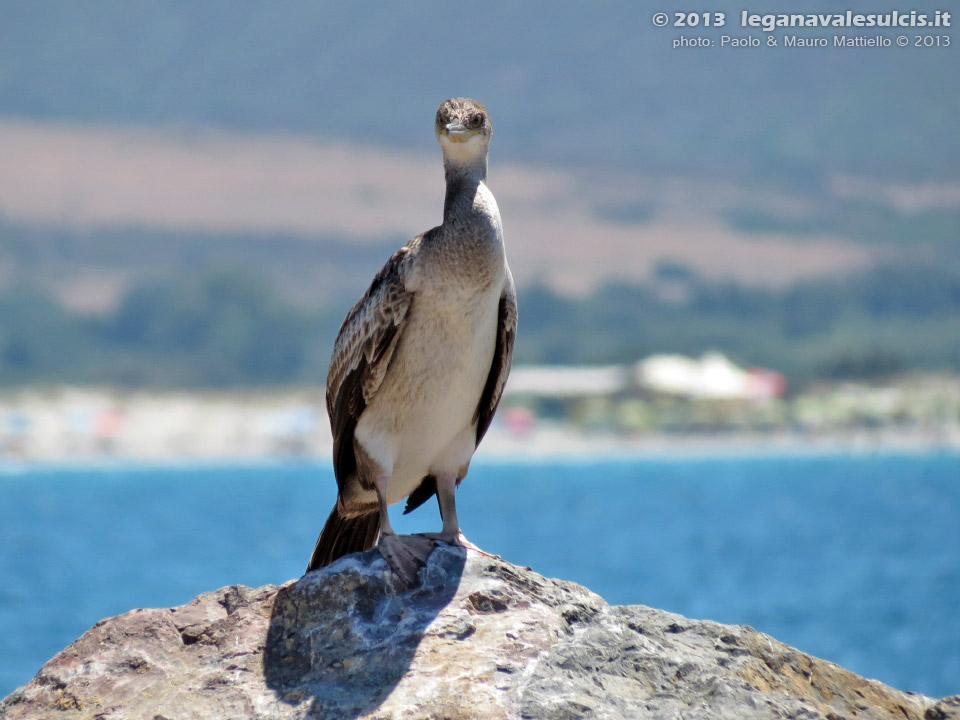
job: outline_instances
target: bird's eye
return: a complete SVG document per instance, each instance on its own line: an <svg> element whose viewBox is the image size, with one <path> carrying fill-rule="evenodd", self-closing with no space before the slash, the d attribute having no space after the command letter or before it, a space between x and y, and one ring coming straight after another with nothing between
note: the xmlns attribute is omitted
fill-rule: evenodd
<svg viewBox="0 0 960 720"><path fill-rule="evenodd" d="M483 123L483 113L475 113L469 118L468 123L468 127L472 129L476 129L481 127Z"/></svg>

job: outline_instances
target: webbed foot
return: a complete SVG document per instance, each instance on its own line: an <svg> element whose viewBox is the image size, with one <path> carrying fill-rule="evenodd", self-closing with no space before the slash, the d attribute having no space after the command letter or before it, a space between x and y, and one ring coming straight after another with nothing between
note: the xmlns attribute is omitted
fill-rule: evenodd
<svg viewBox="0 0 960 720"><path fill-rule="evenodd" d="M398 535L394 533L382 533L378 545L379 552L394 572L409 588L417 584L418 572L426 563L435 546L434 540L421 535Z"/></svg>

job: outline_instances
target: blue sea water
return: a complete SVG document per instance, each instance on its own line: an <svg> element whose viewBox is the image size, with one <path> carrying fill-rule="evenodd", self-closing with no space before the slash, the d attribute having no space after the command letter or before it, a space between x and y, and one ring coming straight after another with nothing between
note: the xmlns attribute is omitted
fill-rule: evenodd
<svg viewBox="0 0 960 720"><path fill-rule="evenodd" d="M640 603L699 618L750 625L796 647L899 688L939 696L960 693L960 454L883 455L857 456L753 456L686 459L665 457L557 462L476 462L458 494L458 513L467 536L482 547L544 574L583 583L614 604ZM135 607L174 606L222 585L279 583L301 574L336 491L328 464L277 464L235 467L0 468L0 698L30 679L44 662L100 619ZM405 518L393 507L392 518L401 533L440 529L434 503Z"/></svg>

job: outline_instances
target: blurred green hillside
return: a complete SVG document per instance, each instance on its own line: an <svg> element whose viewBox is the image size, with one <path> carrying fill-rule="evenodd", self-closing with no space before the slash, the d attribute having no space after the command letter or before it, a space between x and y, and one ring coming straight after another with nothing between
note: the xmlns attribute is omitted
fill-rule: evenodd
<svg viewBox="0 0 960 720"><path fill-rule="evenodd" d="M560 297L544 287L533 287L520 291L520 328L514 360L519 363L631 363L653 352L696 353L722 348L743 364L772 367L785 373L795 390L814 380L868 378L915 370L960 370L960 268L920 265L884 267L843 280L806 282L785 291L761 290L703 280L677 267L664 267L659 274L661 286L608 286L581 300ZM143 284L129 292L115 312L105 317L78 316L36 293L11 291L0 296L0 384L71 383L149 387L229 387L322 383L337 328L348 306L310 312L289 304L258 278L242 272L221 270L179 282ZM666 286L683 291L683 301L661 299Z"/></svg>

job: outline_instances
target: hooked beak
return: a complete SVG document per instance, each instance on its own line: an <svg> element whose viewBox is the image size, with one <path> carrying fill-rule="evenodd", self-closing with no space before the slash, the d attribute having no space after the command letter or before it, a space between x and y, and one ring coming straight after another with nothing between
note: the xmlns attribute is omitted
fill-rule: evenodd
<svg viewBox="0 0 960 720"><path fill-rule="evenodd" d="M448 136L451 141L460 143L465 142L479 131L466 128L460 120L455 121L447 124L445 128Z"/></svg>

